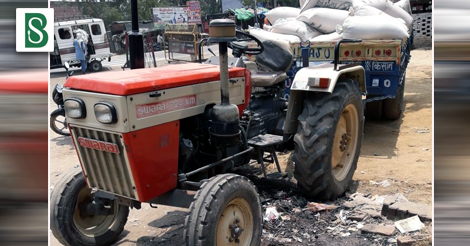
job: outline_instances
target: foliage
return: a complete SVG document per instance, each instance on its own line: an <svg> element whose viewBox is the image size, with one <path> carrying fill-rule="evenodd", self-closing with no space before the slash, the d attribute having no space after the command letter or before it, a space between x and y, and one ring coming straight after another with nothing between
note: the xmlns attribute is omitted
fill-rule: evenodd
<svg viewBox="0 0 470 246"><path fill-rule="evenodd" d="M105 26L107 26L115 21L120 21L131 20L131 0L120 0L108 1L98 0L100 1L92 0L75 0L75 2L71 2L66 0L62 0L62 2L54 2L55 5L60 6L78 6L82 12L83 15L95 18L101 18L105 22ZM148 20L153 20L152 8L159 7L169 7L186 6L186 0L138 0L138 5L139 21ZM221 0L199 0L201 5L201 15L214 14L221 13L221 6L220 4Z"/></svg>

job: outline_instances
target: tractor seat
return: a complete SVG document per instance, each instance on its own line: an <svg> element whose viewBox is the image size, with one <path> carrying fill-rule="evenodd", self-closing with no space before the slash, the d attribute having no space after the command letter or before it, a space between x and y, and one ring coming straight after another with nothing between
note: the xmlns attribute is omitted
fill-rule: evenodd
<svg viewBox="0 0 470 246"><path fill-rule="evenodd" d="M290 49L290 45L287 41L274 40L276 41L269 40L263 42L264 49L263 53L256 56L256 64L263 68L264 71L260 71L257 69L250 70L252 73L252 82L254 87L267 87L275 85L286 80L287 78L286 72L289 70L293 61L293 57L292 52Z"/></svg>
<svg viewBox="0 0 470 246"><path fill-rule="evenodd" d="M279 71L286 72L290 67L293 61L293 55L291 49L290 51L290 46L289 42L280 40L271 41L273 40L268 40L263 42L262 42L264 47L264 51L260 54L256 56L256 63L259 65L272 71L278 72Z"/></svg>
<svg viewBox="0 0 470 246"><path fill-rule="evenodd" d="M255 87L267 87L275 85L286 80L287 76L285 72L272 72L256 71L252 71L252 76L251 74L252 81L252 85Z"/></svg>

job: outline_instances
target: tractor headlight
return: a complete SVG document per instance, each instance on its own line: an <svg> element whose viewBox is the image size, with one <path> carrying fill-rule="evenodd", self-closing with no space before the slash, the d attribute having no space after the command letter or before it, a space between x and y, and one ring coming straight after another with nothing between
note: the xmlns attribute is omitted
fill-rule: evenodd
<svg viewBox="0 0 470 246"><path fill-rule="evenodd" d="M96 118L100 123L109 124L118 122L117 121L117 117L115 108L113 104L105 102L99 102L94 105L94 110Z"/></svg>
<svg viewBox="0 0 470 246"><path fill-rule="evenodd" d="M86 109L83 100L76 98L69 98L64 101L64 105L67 118L68 117L76 119L81 119L86 117Z"/></svg>

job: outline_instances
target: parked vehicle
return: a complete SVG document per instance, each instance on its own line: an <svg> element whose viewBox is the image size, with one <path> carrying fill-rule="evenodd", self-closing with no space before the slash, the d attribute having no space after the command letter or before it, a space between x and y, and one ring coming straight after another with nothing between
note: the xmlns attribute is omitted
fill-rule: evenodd
<svg viewBox="0 0 470 246"><path fill-rule="evenodd" d="M75 49L73 45L74 37L73 31L77 29L81 29L87 32L89 41L87 44L87 66L91 71L96 72L102 70L102 61L106 60L111 61L112 53L110 52L110 48L103 21L100 19L96 19L87 19L71 21L55 22L54 25L54 51L50 53L50 65L51 69L64 67L65 63L68 62L71 67L80 67L81 65L80 61L76 60Z"/></svg>
<svg viewBox="0 0 470 246"><path fill-rule="evenodd" d="M160 204L190 208L184 227L185 245L260 245L262 229L262 209L256 188L248 178L232 173L236 168L248 164L252 157L261 164L262 175L266 176L264 152L269 152L273 163L280 169L274 148L281 145L294 147L295 174L299 189L307 196L323 200L332 200L344 194L356 169L362 142L364 119L364 106L363 95L367 95L368 83L373 76L369 76L361 63L345 65L339 63L351 61L391 61L400 64L400 48L380 55L370 50L399 48L402 42L363 42L359 40L343 40L333 44L323 62L310 67L308 49L316 49L315 45L300 47L300 55L279 42L269 41L261 42L250 34L236 32L245 37L240 43L235 36L235 23L230 20L211 21L210 41L219 43L219 57L212 57L204 64L182 64L147 70L142 69L89 76L71 77L63 88L66 116L82 167L68 173L56 184L51 196L51 228L53 235L65 244L109 245L116 241L124 228L130 208L141 209L141 203ZM359 57L346 56L344 50L353 50ZM247 61L242 54L256 56L256 61ZM228 58L227 47L232 49L234 58ZM247 45L250 40L257 43L257 48ZM287 78L293 78L290 86L286 87Z"/></svg>
<svg viewBox="0 0 470 246"><path fill-rule="evenodd" d="M68 128L67 122L65 117L65 113L63 96L62 92L63 86L56 84L52 92L52 97L53 101L57 104L58 108L51 113L50 118L50 128L55 132L60 135L66 136L70 136L70 132ZM69 72L69 67L70 67L68 63L65 63L65 67L67 74L66 79L67 79L73 74L73 70Z"/></svg>

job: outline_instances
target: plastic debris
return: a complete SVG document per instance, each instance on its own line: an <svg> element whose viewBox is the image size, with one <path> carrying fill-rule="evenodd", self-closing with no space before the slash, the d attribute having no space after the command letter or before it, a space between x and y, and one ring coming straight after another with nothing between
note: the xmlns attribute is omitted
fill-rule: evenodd
<svg viewBox="0 0 470 246"><path fill-rule="evenodd" d="M364 225L363 223L358 223L356 227L358 228L356 229L361 229L365 226Z"/></svg>
<svg viewBox="0 0 470 246"><path fill-rule="evenodd" d="M280 215L276 208L274 207L268 207L265 212L265 215L263 219L266 221L270 221L278 219Z"/></svg>
<svg viewBox="0 0 470 246"><path fill-rule="evenodd" d="M388 180L380 181L382 182L377 182L370 180L369 183L373 185L380 185L384 187L386 187L390 186L390 184Z"/></svg>
<svg viewBox="0 0 470 246"><path fill-rule="evenodd" d="M402 233L405 233L420 230L425 226L420 220L418 216L418 215L411 217L403 220L397 221L395 223L396 228Z"/></svg>
<svg viewBox="0 0 470 246"><path fill-rule="evenodd" d="M430 133L430 130L428 129L417 129L416 132L419 133Z"/></svg>
<svg viewBox="0 0 470 246"><path fill-rule="evenodd" d="M311 202L307 204L307 206L306 210L309 210L315 212L322 211L326 210L326 211L330 210L334 210L334 209L338 208L338 206L331 204L325 204L319 203Z"/></svg>

